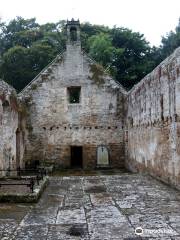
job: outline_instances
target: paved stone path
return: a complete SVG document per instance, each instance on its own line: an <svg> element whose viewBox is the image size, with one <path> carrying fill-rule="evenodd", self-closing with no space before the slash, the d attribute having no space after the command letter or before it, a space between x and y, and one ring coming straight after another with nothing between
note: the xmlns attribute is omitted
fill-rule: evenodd
<svg viewBox="0 0 180 240"><path fill-rule="evenodd" d="M124 173L120 175L85 176L51 177L50 182L39 202L33 205L23 204L0 204L0 240L9 240L61 240L59 239L70 240L82 239L95 240L124 239L128 240L145 239L180 240L180 192L174 190L150 177ZM143 235L135 235L135 229L140 226L143 230Z"/></svg>

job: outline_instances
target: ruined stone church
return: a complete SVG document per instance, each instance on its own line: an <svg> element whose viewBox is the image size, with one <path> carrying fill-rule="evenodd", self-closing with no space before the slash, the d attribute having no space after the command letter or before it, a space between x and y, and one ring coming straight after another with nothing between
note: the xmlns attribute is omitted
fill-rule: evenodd
<svg viewBox="0 0 180 240"><path fill-rule="evenodd" d="M177 187L180 187L180 48L176 49L173 54L166 59L128 92L105 71L102 66L94 61L81 49L80 30L80 22L73 19L66 24L67 35L66 50L55 58L51 63L36 76L34 80L18 94L13 88L3 81L0 81L0 169L13 169L40 164L50 164L58 168L72 168L76 167L85 169L106 168L120 168L125 167L133 171L146 172L160 179Z"/></svg>

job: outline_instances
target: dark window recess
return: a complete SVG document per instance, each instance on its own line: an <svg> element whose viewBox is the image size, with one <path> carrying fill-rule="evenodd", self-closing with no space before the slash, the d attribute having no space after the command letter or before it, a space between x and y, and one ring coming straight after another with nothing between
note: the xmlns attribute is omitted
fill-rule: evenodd
<svg viewBox="0 0 180 240"><path fill-rule="evenodd" d="M71 27L70 32L70 37L71 41L77 41L77 29L75 27Z"/></svg>
<svg viewBox="0 0 180 240"><path fill-rule="evenodd" d="M4 107L9 107L10 106L8 101L6 101L1 105Z"/></svg>
<svg viewBox="0 0 180 240"><path fill-rule="evenodd" d="M68 91L69 103L73 104L74 103L80 103L80 99L81 87L70 87L72 88L68 88Z"/></svg>

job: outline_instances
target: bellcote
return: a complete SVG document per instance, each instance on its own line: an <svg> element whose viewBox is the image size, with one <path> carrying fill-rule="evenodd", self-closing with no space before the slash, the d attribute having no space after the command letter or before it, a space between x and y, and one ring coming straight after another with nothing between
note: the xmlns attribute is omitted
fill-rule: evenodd
<svg viewBox="0 0 180 240"><path fill-rule="evenodd" d="M70 21L67 20L66 28L67 34L67 45L72 45L76 44L80 45L81 42L80 37L80 23L78 19L77 21L72 18L72 20Z"/></svg>

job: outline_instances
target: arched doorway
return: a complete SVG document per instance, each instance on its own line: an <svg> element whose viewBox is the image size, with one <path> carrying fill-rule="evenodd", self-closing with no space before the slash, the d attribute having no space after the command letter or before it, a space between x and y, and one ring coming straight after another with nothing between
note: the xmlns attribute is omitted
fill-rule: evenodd
<svg viewBox="0 0 180 240"><path fill-rule="evenodd" d="M97 149L97 166L101 166L104 167L109 166L109 154L108 150L106 146L99 146Z"/></svg>

